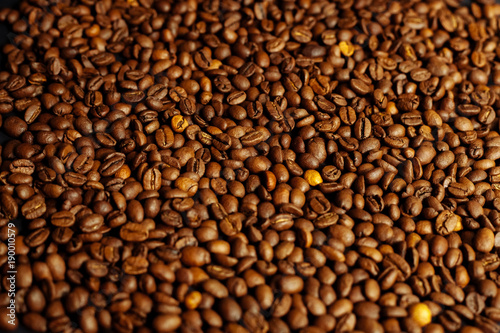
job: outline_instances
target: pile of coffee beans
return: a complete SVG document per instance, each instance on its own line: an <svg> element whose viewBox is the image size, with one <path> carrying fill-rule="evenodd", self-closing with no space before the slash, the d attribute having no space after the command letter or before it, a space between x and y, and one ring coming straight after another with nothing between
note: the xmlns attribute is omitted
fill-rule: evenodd
<svg viewBox="0 0 500 333"><path fill-rule="evenodd" d="M7 241L9 221L16 221L16 308L19 324L34 332L203 333L449 332L500 333L500 159L500 5L491 0L464 2L453 0L24 0L17 9L1 9L0 20L11 25L10 43L2 47L5 61L0 72L0 129L7 137L0 149L0 332L15 329L6 321L9 296Z"/></svg>

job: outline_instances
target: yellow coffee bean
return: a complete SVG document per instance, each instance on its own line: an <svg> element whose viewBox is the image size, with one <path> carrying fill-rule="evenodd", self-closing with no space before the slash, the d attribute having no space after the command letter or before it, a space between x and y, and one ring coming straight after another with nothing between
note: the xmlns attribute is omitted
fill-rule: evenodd
<svg viewBox="0 0 500 333"><path fill-rule="evenodd" d="M198 291L192 291L194 292L190 292L185 298L185 304L188 309L193 310L197 308L201 302L202 298L202 294Z"/></svg>
<svg viewBox="0 0 500 333"><path fill-rule="evenodd" d="M189 125L186 119L181 115L174 115L176 116L172 117L171 123L172 125L172 129L176 132L180 133L184 131L188 126Z"/></svg>
<svg viewBox="0 0 500 333"><path fill-rule="evenodd" d="M392 115L395 115L399 113L399 111L396 106L394 102L393 103L392 101L387 103L386 112Z"/></svg>
<svg viewBox="0 0 500 333"><path fill-rule="evenodd" d="M119 169L118 169L116 173L115 172L115 177L122 178L122 179L126 179L130 177L131 175L131 171L129 167L130 166L124 165Z"/></svg>
<svg viewBox="0 0 500 333"><path fill-rule="evenodd" d="M457 232L463 230L462 218L459 215L458 217L458 221L456 226L453 231Z"/></svg>
<svg viewBox="0 0 500 333"><path fill-rule="evenodd" d="M410 307L410 315L413 320L421 327L423 327L431 323L432 319L432 314L430 308L424 303L418 303Z"/></svg>
<svg viewBox="0 0 500 333"><path fill-rule="evenodd" d="M315 186L320 184L323 183L323 180L319 172L315 170L307 170L304 175L305 180L309 183L310 186Z"/></svg>
<svg viewBox="0 0 500 333"><path fill-rule="evenodd" d="M349 41L342 41L339 43L339 47L341 52L344 56L352 56L354 52L354 48L353 44Z"/></svg>

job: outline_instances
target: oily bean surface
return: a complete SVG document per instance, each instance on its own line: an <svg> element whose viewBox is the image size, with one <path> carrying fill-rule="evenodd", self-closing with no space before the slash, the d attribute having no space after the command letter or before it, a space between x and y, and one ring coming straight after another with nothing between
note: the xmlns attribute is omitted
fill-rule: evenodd
<svg viewBox="0 0 500 333"><path fill-rule="evenodd" d="M31 332L162 332L342 333L347 332L500 332L500 41L500 5L492 1L259 1L78 0L44 1L22 0L16 9L0 9L0 21L11 27L0 69L0 332L23 326ZM12 300L9 279L12 257L9 236L15 230L16 296ZM9 324L7 304L15 299L17 324Z"/></svg>

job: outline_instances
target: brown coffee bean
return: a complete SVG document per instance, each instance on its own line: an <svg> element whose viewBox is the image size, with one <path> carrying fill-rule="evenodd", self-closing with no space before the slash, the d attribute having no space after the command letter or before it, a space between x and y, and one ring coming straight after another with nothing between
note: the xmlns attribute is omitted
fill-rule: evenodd
<svg viewBox="0 0 500 333"><path fill-rule="evenodd" d="M24 217L31 220L41 217L46 211L47 208L46 205L44 197L39 194L38 194L34 196L21 207L21 212L23 216Z"/></svg>
<svg viewBox="0 0 500 333"><path fill-rule="evenodd" d="M82 232L88 233L97 231L103 224L104 223L104 219L102 215L94 214L89 214L82 218L79 222L79 226Z"/></svg>
<svg viewBox="0 0 500 333"><path fill-rule="evenodd" d="M125 161L125 157L124 155L119 153L116 153L111 155L103 162L99 168L99 172L104 176L108 176L112 175L118 171L118 169L122 167Z"/></svg>
<svg viewBox="0 0 500 333"><path fill-rule="evenodd" d="M152 168L147 170L144 174L143 179L143 186L144 190L159 190L161 187L161 171L155 168Z"/></svg>
<svg viewBox="0 0 500 333"><path fill-rule="evenodd" d="M144 241L148 238L149 234L148 230L147 230L143 224L142 224L130 222L121 227L120 230L120 236L123 240L133 242L140 242Z"/></svg>
<svg viewBox="0 0 500 333"><path fill-rule="evenodd" d="M294 27L291 32L291 36L297 41L300 43L308 43L312 38L312 33L307 27L298 25Z"/></svg>
<svg viewBox="0 0 500 333"><path fill-rule="evenodd" d="M299 292L303 289L304 283L302 279L298 276L284 276L282 277L281 277L279 285L280 285L280 290L285 293L292 294L298 293Z"/></svg>
<svg viewBox="0 0 500 333"><path fill-rule="evenodd" d="M494 245L494 234L490 229L484 228L480 228L475 235L473 243L474 247L477 251L482 252L488 253L493 249Z"/></svg>
<svg viewBox="0 0 500 333"><path fill-rule="evenodd" d="M146 273L149 265L149 263L146 258L140 257L128 257L123 264L123 269L126 274L134 275L138 275ZM96 263L92 268L92 273L96 276L102 275L106 275L108 271L107 266L103 263Z"/></svg>
<svg viewBox="0 0 500 333"><path fill-rule="evenodd" d="M243 103L246 99L246 93L243 91L236 91L232 93L227 97L227 100L230 105L237 105Z"/></svg>
<svg viewBox="0 0 500 333"><path fill-rule="evenodd" d="M152 324L154 329L161 332L162 331L173 331L177 329L181 326L182 322L182 320L180 316L173 314L162 314L156 317L155 317Z"/></svg>
<svg viewBox="0 0 500 333"><path fill-rule="evenodd" d="M185 247L182 251L182 255L181 260L182 258L183 263L189 266L202 266L211 262L209 251L199 247L194 247L188 246L190 247Z"/></svg>
<svg viewBox="0 0 500 333"><path fill-rule="evenodd" d="M46 332L47 330L47 322L46 318L42 316L42 315L35 312L29 312L23 316L23 325L27 328L35 332Z"/></svg>
<svg viewBox="0 0 500 333"><path fill-rule="evenodd" d="M68 211L62 211L54 213L51 217L51 223L56 226L59 227L71 227L75 222L75 217L72 212Z"/></svg>
<svg viewBox="0 0 500 333"><path fill-rule="evenodd" d="M16 203L14 198L10 195L6 193L2 193L1 195L0 193L0 209L1 217L9 220L13 220L17 218L18 214L18 204Z"/></svg>
<svg viewBox="0 0 500 333"><path fill-rule="evenodd" d="M4 244L0 244L1 263L9 262L11 223L21 215L28 223L16 226L17 282L16 311L22 325L33 331L200 332L389 332L499 331L498 254L494 251L500 245L498 184L500 180L500 145L497 116L500 73L494 60L498 41L488 37L497 31L497 4L482 1L465 6L457 3L371 3L342 2L335 5L305 0L297 3L204 1L199 4L141 0L127 2L126 16L121 2L84 1L73 6L46 8L36 1L23 1L18 9L0 9L0 20L12 26L15 43L4 45L5 60L0 75L0 148L0 221ZM0 330L11 330L4 310Z"/></svg>
<svg viewBox="0 0 500 333"><path fill-rule="evenodd" d="M440 213L436 219L436 230L439 234L444 236L449 234L454 231L457 226L458 223L461 223L461 220L460 216L456 215L450 211L445 210Z"/></svg>

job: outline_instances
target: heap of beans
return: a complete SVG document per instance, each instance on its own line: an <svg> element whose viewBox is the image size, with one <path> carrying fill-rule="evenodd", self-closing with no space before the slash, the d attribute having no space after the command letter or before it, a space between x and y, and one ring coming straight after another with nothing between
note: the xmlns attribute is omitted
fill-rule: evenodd
<svg viewBox="0 0 500 333"><path fill-rule="evenodd" d="M202 333L451 332L500 333L500 165L500 25L500 5L484 0L465 5L456 0L402 1L368 0L157 0L24 0L18 9L0 10L0 20L11 25L10 43L3 47L5 64L0 72L0 125L5 139L1 147L0 176L0 332L15 328L7 323L7 224L16 221L17 314L22 325L35 332Z"/></svg>

